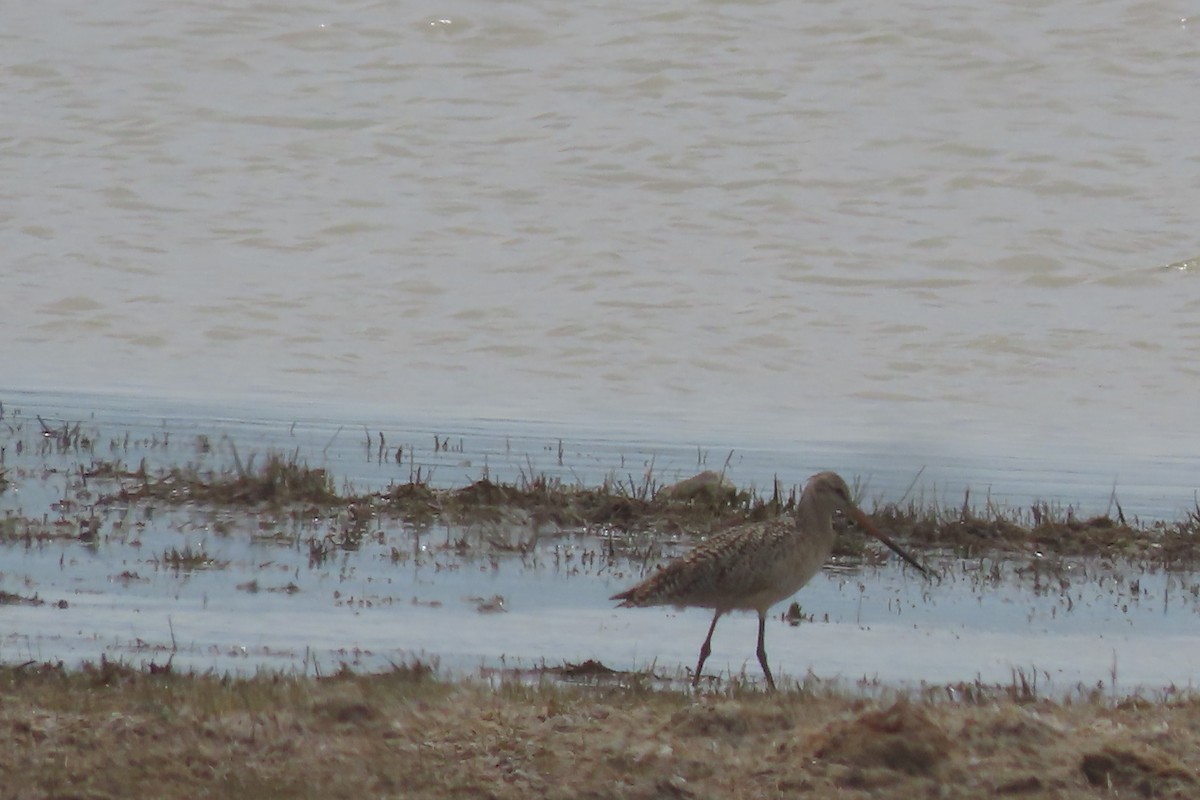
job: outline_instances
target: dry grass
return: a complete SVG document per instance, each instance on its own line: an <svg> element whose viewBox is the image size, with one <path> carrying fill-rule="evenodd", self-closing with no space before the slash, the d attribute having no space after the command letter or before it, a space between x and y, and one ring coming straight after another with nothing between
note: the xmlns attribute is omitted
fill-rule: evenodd
<svg viewBox="0 0 1200 800"><path fill-rule="evenodd" d="M1110 705L1099 699L1057 703L1036 699L1015 702L1003 690L960 703L894 696L871 699L831 690L797 690L771 695L736 688L713 696L587 686L445 684L419 664L374 677L343 674L326 679L268 676L238 679L141 672L108 663L75 672L33 665L1 669L0 784L6 797L359 797L629 798L674 797L963 797L1093 798L1099 796L1189 798L1200 792L1200 703L1190 699Z"/></svg>
<svg viewBox="0 0 1200 800"><path fill-rule="evenodd" d="M735 681L711 695L652 689L653 680L608 675L600 664L547 672L537 684L444 683L422 664L404 665L385 675L341 674L322 679L269 675L245 678L177 674L169 663L138 670L105 661L76 671L39 664L0 667L0 797L450 797L737 798L792 796L863 798L987 798L1200 797L1200 701L1187 694L1115 702L1101 691L1052 702L1021 674L1007 688L970 685L905 694L888 688L840 689L808 684L768 696ZM95 459L95 441L76 426L41 426L37 451L79 454L79 469L62 475L64 490L51 508L0 518L0 540L34 546L48 538L96 545L98 516L108 507L176 506L337 520L331 534L308 542L312 559L323 560L335 549L352 549L386 518L419 528L436 522L484 531L465 546L523 550L542 528L700 536L787 513L795 506L796 490L738 491L718 479L661 486L651 470L583 487L529 473L513 485L482 479L460 489L434 488L416 466L406 482L372 495L336 491L329 475L292 456L273 454L219 472L179 466L156 472ZM1192 569L1200 538L1200 509L1174 525L1142 526L1121 514L1086 519L1042 505L1016 511L973 506L968 495L959 509L912 502L875 508L876 521L911 547L947 550L964 557L1009 553L1104 554ZM204 549L162 549L161 563L183 571L213 564ZM839 554L862 553L862 535L849 528L839 539ZM21 469L0 470L0 488L26 479ZM8 593L0 603L37 604L38 597ZM514 542L490 532L507 527L520 533Z"/></svg>

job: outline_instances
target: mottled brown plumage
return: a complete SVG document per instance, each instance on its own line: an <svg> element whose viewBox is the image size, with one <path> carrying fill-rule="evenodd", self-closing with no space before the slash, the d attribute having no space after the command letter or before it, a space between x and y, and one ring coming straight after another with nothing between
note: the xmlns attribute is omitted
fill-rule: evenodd
<svg viewBox="0 0 1200 800"><path fill-rule="evenodd" d="M711 637L721 615L733 610L754 610L760 619L756 654L770 688L776 688L767 661L764 642L766 614L771 606L793 595L820 570L830 555L835 539L831 518L839 510L923 573L923 567L885 535L878 531L853 502L845 481L834 472L822 472L809 479L792 517L735 529L714 537L631 588L612 597L622 608L660 605L691 606L714 609L714 616L702 648L692 683L696 686L711 648Z"/></svg>

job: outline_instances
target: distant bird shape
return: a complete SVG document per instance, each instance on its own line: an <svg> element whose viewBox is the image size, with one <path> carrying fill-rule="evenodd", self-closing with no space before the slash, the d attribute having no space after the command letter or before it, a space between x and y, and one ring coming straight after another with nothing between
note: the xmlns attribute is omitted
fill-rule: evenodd
<svg viewBox="0 0 1200 800"><path fill-rule="evenodd" d="M925 568L874 525L853 501L847 483L835 472L822 472L809 479L792 517L734 529L717 535L624 592L615 595L610 599L622 601L618 607L666 606L712 608L715 613L700 651L692 685L697 686L710 651L713 633L721 615L734 610L752 610L758 613L757 657L770 690L776 688L767 660L764 642L766 615L771 606L792 596L819 571L830 556L836 538L832 523L834 512L841 512L925 575Z"/></svg>

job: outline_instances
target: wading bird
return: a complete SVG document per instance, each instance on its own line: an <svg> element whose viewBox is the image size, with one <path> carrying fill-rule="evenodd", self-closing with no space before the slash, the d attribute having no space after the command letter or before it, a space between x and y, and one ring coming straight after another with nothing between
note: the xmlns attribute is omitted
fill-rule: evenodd
<svg viewBox="0 0 1200 800"><path fill-rule="evenodd" d="M618 607L638 607L664 605L707 608L715 612L700 652L692 683L696 687L711 649L711 639L720 616L732 610L752 610L758 613L757 657L769 687L775 689L774 679L768 665L764 642L766 617L769 607L793 595L820 570L831 554L836 536L831 522L835 512L841 512L925 575L925 568L887 536L879 531L855 504L845 481L834 472L822 472L809 479L792 517L734 529L715 536L631 588L609 599L622 601Z"/></svg>

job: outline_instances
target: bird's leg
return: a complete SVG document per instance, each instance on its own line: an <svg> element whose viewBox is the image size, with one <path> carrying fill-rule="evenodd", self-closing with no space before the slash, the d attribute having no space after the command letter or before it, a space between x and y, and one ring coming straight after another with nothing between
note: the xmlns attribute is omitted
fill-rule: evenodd
<svg viewBox="0 0 1200 800"><path fill-rule="evenodd" d="M767 661L767 655L765 649L765 634L766 612L760 609L759 614L759 622L758 637L756 653L757 657L765 676L768 687L772 690L776 689L775 683Z"/></svg>
<svg viewBox="0 0 1200 800"><path fill-rule="evenodd" d="M718 621L723 611L717 610L714 615L713 619L699 654L699 660L694 675L692 685L694 687L698 685L700 679L703 666L711 651L711 639Z"/></svg>

